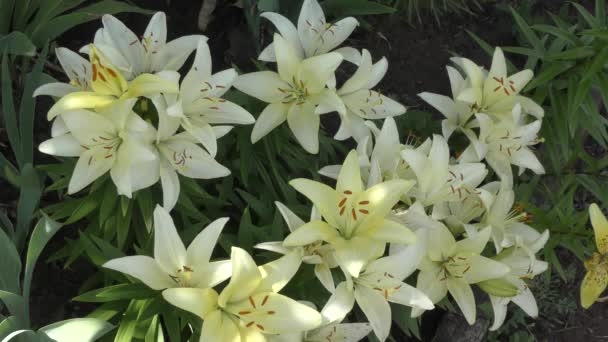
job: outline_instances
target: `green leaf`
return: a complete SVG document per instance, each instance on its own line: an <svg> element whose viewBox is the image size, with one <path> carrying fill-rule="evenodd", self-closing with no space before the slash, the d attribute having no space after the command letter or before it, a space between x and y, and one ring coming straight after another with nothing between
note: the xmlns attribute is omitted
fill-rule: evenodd
<svg viewBox="0 0 608 342"><path fill-rule="evenodd" d="M593 59L589 65L583 76L583 82L589 80L600 72L608 62L608 46L605 46Z"/></svg>
<svg viewBox="0 0 608 342"><path fill-rule="evenodd" d="M38 47L46 42L51 41L66 31L80 24L99 19L103 14L113 14L125 12L133 12L147 14L152 14L153 12L124 2L112 0L102 0L67 14L58 16L43 23L33 30L32 36L32 40Z"/></svg>
<svg viewBox="0 0 608 342"><path fill-rule="evenodd" d="M388 14L394 13L396 9L373 1L363 0L325 0L322 4L325 13L336 17L357 16L369 15Z"/></svg>
<svg viewBox="0 0 608 342"><path fill-rule="evenodd" d="M80 203L72 213L68 219L64 224L67 225L74 223L87 216L95 210L99 205L99 198L102 193L101 191L97 191L97 192L86 197L81 199L79 199Z"/></svg>
<svg viewBox="0 0 608 342"><path fill-rule="evenodd" d="M21 325L25 326L27 324L26 311L26 304L21 296L14 293L0 290L0 300L5 304L9 311L10 315L15 317Z"/></svg>
<svg viewBox="0 0 608 342"><path fill-rule="evenodd" d="M14 293L19 293L20 289L20 282L19 282L21 270L21 261L18 253L12 242L3 230L0 230L0 290L3 290Z"/></svg>
<svg viewBox="0 0 608 342"><path fill-rule="evenodd" d="M2 113L5 129L12 149L16 157L16 159L21 160L19 131L17 121L17 114L15 110L13 95L13 87L9 69L8 67L9 59L5 51L2 61L2 98L1 98L3 113Z"/></svg>
<svg viewBox="0 0 608 342"><path fill-rule="evenodd" d="M6 53L12 55L34 56L36 53L36 47L29 38L28 36L21 32L17 31L14 31L10 33L1 37L0 38L0 53L2 54Z"/></svg>
<svg viewBox="0 0 608 342"><path fill-rule="evenodd" d="M43 68L46 61L48 50L48 45L45 45L36 62L32 70L25 78L25 83L21 100L19 114L19 118L21 145L21 149L22 159L21 164L29 163L33 163L34 125L35 99L33 96L35 89L40 85L40 81L42 78Z"/></svg>
<svg viewBox="0 0 608 342"><path fill-rule="evenodd" d="M140 311L142 310L146 303L146 301L136 300L132 300L123 317L121 321L117 332L114 341L117 342L131 342L133 339L137 325Z"/></svg>
<svg viewBox="0 0 608 342"><path fill-rule="evenodd" d="M544 45L531 28L521 16L511 7L510 9L513 16L515 20L517 26L521 32L526 38L528 42L534 49L538 53L542 55L544 51Z"/></svg>
<svg viewBox="0 0 608 342"><path fill-rule="evenodd" d="M87 342L91 342L95 341L109 332L114 329L114 326L105 321L93 318L74 318L51 324L40 329L39 331L45 334L49 337L57 341L66 341L73 340L75 336L78 336L78 341Z"/></svg>
<svg viewBox="0 0 608 342"><path fill-rule="evenodd" d="M78 296L73 299L75 301L97 303L102 303L122 300L139 299L147 299L158 295L158 291L153 290L141 283L134 283L132 284L124 284L114 285L99 289L87 292Z"/></svg>
<svg viewBox="0 0 608 342"><path fill-rule="evenodd" d="M152 192L148 189L138 191L137 195L136 200L141 213L141 216L147 229L149 232L152 230L154 205L152 197Z"/></svg>
<svg viewBox="0 0 608 342"><path fill-rule="evenodd" d="M593 28L597 28L599 27L599 23L594 16L581 5L575 2L570 2L578 11L586 22Z"/></svg>
<svg viewBox="0 0 608 342"><path fill-rule="evenodd" d="M19 178L20 186L20 192L17 210L17 220L16 243L17 247L21 249L30 229L30 225L35 211L38 207L39 201L42 194L42 185L38 174L32 165L28 163L23 168Z"/></svg>
<svg viewBox="0 0 608 342"><path fill-rule="evenodd" d="M5 35L9 33L11 22L11 18L13 14L13 9L15 4L15 0L0 0L0 36Z"/></svg>
<svg viewBox="0 0 608 342"><path fill-rule="evenodd" d="M100 225L104 224L113 212L117 205L116 199L118 195L117 195L115 187L112 182L108 182L105 188L103 198L100 206L99 213L99 219Z"/></svg>
<svg viewBox="0 0 608 342"><path fill-rule="evenodd" d="M29 241L28 249L26 259L26 264L23 285L23 296L26 302L29 302L30 291L32 278L36 263L42 251L46 245L62 226L61 224L50 219L46 214L42 213L42 217L36 225ZM28 316L29 318L29 306L28 309Z"/></svg>

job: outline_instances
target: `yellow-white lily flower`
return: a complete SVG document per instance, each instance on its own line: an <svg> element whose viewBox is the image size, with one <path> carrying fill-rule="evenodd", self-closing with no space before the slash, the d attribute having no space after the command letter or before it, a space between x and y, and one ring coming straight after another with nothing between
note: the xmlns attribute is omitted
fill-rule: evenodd
<svg viewBox="0 0 608 342"><path fill-rule="evenodd" d="M187 132L177 133L181 121L168 115L166 96L159 95L151 99L158 113L159 123L156 141L156 147L160 160L160 178L163 191L163 207L170 211L175 205L179 197L180 189L180 184L178 173L186 177L198 179L212 179L226 176L230 174L230 170L220 164L204 149L198 145L200 141ZM219 138L228 133L231 127L225 126L213 126L214 139Z"/></svg>
<svg viewBox="0 0 608 342"><path fill-rule="evenodd" d="M417 288L426 293L433 303L437 303L449 293L450 293L462 311L468 323L473 324L476 318L476 308L474 296L470 285L490 279L502 278L510 272L510 268L504 264L480 255L490 238L491 228L487 227L476 234L459 241L455 240L452 234L446 226L439 222L423 215L413 216L408 219L418 219L420 226L425 226L433 243L427 243L427 253L418 267L420 271L417 281ZM419 316L424 311L417 308L412 308L412 317Z"/></svg>
<svg viewBox="0 0 608 342"><path fill-rule="evenodd" d="M500 297L489 294L494 313L494 320L493 324L489 329L493 331L498 329L503 323L506 317L508 303L512 302L519 306L525 313L534 318L538 316L538 307L534 296L529 287L528 282L532 280L535 276L542 273L547 270L548 266L547 262L536 259L535 254L542 249L549 237L549 231L547 230L541 234L535 231L530 231L525 235L518 236L517 242L514 247L504 250L493 259L509 266L511 271L503 278L517 288L517 295L510 297Z"/></svg>
<svg viewBox="0 0 608 342"><path fill-rule="evenodd" d="M68 193L72 194L79 191L104 174L109 171L120 195L124 195L130 198L132 193L156 183L159 176L159 160L152 146L155 134L154 128L131 110L136 99L129 99L116 102L99 113L81 109L67 112L61 116L69 132L58 136L44 142L38 147L40 151L47 154L62 156L74 156L79 158L68 186Z"/></svg>
<svg viewBox="0 0 608 342"><path fill-rule="evenodd" d="M296 54L301 58L306 58L324 54L333 50L348 38L358 25L358 21L352 17L347 17L335 23L327 23L322 9L317 0L305 0L302 6L297 24L297 28L286 18L278 13L268 12L264 12L260 16L267 19L272 22L284 39L293 47ZM262 52L258 58L260 60L273 62L277 60L274 43L267 46ZM357 64L360 57L355 49L351 48L343 48L335 51L341 53L348 59Z"/></svg>
<svg viewBox="0 0 608 342"><path fill-rule="evenodd" d="M478 138L472 130L465 130L465 134L469 137L471 144L463 153L460 159L462 161L477 161L485 159L488 163L501 178L505 182L512 183L512 176L511 164L519 166L521 175L527 168L538 174L545 174L545 169L530 148L530 147L543 141L537 137L541 127L541 119L528 124L522 124L521 106L517 103L512 111L512 117L503 119L497 122L490 116L483 114L477 114L476 118L480 128Z"/></svg>
<svg viewBox="0 0 608 342"><path fill-rule="evenodd" d="M307 152L314 154L318 153L319 147L318 133L320 126L320 114L326 112L326 108L333 108L341 113L345 111L344 105L334 92L326 88L327 82L334 77L334 72L343 59L341 55L334 52L312 57L302 60L291 45L279 35L275 33L274 40L274 46L277 58L278 73L270 71L260 71L239 76L234 86L241 91L265 102L269 103L257 119L252 132L251 141L255 143L286 120L290 128L297 140ZM320 112L316 107L322 102L324 111Z"/></svg>
<svg viewBox="0 0 608 342"><path fill-rule="evenodd" d="M235 69L228 69L212 75L211 53L207 44L204 40L199 40L194 61L192 67L182 80L178 95L170 94L163 95L167 105L167 119L171 125L179 124L202 144L211 156L215 157L217 150L217 138L216 129L211 125L218 125L251 124L255 122L254 117L246 110L240 106L221 97L230 89L237 76ZM225 130L225 126L219 130Z"/></svg>
<svg viewBox="0 0 608 342"><path fill-rule="evenodd" d="M372 58L368 50L363 49L361 60L356 71L351 78L344 83L341 88L337 90L337 94L344 103L346 107L346 111L341 113L341 125L335 136L336 140L344 140L352 136L358 143L365 137L371 137L371 133L369 127L365 124L365 120L374 119L382 119L403 114L406 112L406 108L399 103L387 97L376 91L371 90L379 83L386 73L388 66L387 58L383 58L377 63L372 63ZM328 112L334 109L328 108Z"/></svg>
<svg viewBox="0 0 608 342"><path fill-rule="evenodd" d="M200 342L215 341L232 341L236 342L267 341L266 335L294 333L315 329L322 323L322 317L316 310L278 293L294 275L299 267L301 256L296 253L290 253L277 260L258 267L247 252L234 246L231 254L232 276L229 283L219 295L212 289L175 288L163 291L163 297L171 304L193 313L204 320Z"/></svg>
<svg viewBox="0 0 608 342"><path fill-rule="evenodd" d="M401 154L403 158L416 175L416 185L410 195L425 206L428 206L442 202L449 201L461 200L471 194L484 179L487 174L487 170L484 164L480 163L463 163L450 165L450 152L445 138L439 135L433 135L431 148L427 155L424 145L417 149L406 149Z"/></svg>
<svg viewBox="0 0 608 342"><path fill-rule="evenodd" d="M357 342L363 339L373 330L369 323L342 323L338 321L333 322L325 322L317 328L309 331L285 334L273 335L267 336L268 342L323 342L332 341ZM308 302L301 302L315 309L316 309L315 304Z"/></svg>
<svg viewBox="0 0 608 342"><path fill-rule="evenodd" d="M119 20L111 15L104 15L102 19L103 27L95 33L94 44L124 76L127 80L131 80L144 73L154 73L162 71L176 71L180 69L190 55L196 48L199 40L208 40L204 35L195 35L183 36L167 43L166 15L162 12L157 12L152 17L143 35L138 36ZM86 46L81 49L81 52L89 53L89 48Z"/></svg>
<svg viewBox="0 0 608 342"><path fill-rule="evenodd" d="M57 82L48 83L41 86L36 89L33 95L34 96L46 95L56 97L62 97L70 93L81 91L87 91L91 90L90 79L91 81L91 65L89 61L85 59L75 52L63 47L55 48L55 53L61 66L69 80L69 83Z"/></svg>
<svg viewBox="0 0 608 342"><path fill-rule="evenodd" d="M178 89L177 85L162 78L157 75L147 74L143 74L128 83L121 73L113 65L109 63L108 59L98 51L96 47L91 45L89 56L92 70L90 84L91 91L82 91L72 92L64 96L52 106L47 115L48 119L51 120L60 114L79 109L92 109L99 110L118 100L122 100L136 98L140 96L150 96L161 93L177 93Z"/></svg>
<svg viewBox="0 0 608 342"><path fill-rule="evenodd" d="M474 221L477 223L491 205L498 190L494 189L501 183L497 182L491 182L470 192L458 200L446 202L441 202L434 205L432 212L435 219L442 220L450 229L453 233L458 234L464 232L466 225Z"/></svg>
<svg viewBox="0 0 608 342"><path fill-rule="evenodd" d="M212 287L229 278L231 274L231 264L229 260L216 261L212 262L210 260L213 250L228 218L221 218L214 221L203 229L186 249L167 210L157 205L154 214L154 258L147 256L129 256L110 260L102 266L123 273L139 280L151 288L157 290L162 290L168 288L182 287L205 288Z"/></svg>
<svg viewBox="0 0 608 342"><path fill-rule="evenodd" d="M420 229L417 233L418 239L416 243L405 248L398 253L372 261L366 265L362 273L356 278L347 277L346 281L340 284L322 311L325 320L329 322L342 320L352 309L355 302L357 303L369 321L377 338L384 342L389 335L392 322L389 302L408 306L422 310L430 310L434 308L433 304L423 291L407 284L403 281L415 271L421 259L426 252L426 231Z"/></svg>
<svg viewBox="0 0 608 342"><path fill-rule="evenodd" d="M306 333L306 336L303 342L325 342L329 341L358 342L365 338L372 330L370 323L333 323L322 326L322 327Z"/></svg>
<svg viewBox="0 0 608 342"><path fill-rule="evenodd" d="M530 70L524 70L510 76L507 75L507 68L505 58L502 49L497 47L494 52L491 68L487 75L482 68L470 60L465 58L457 59L464 70L467 76L470 87L463 90L459 93L457 99L469 104L473 113L482 113L499 118L510 115L513 108L517 103L521 104L525 113L533 115L539 119L543 117L544 111L541 107L532 100L519 94L522 90L533 77L533 72Z"/></svg>
<svg viewBox="0 0 608 342"><path fill-rule="evenodd" d="M415 241L415 235L406 227L398 223L385 218L402 195L412 187L413 182L402 180L394 180L381 183L366 190L363 188L358 161L357 151L351 151L347 157L340 171L335 190L324 184L306 179L297 179L289 182L295 189L311 200L322 216L325 221L315 220L310 222L293 231L284 241L285 247L305 246L316 241L322 240L330 244L334 249L337 262L350 276L357 277L365 265L383 254L387 243L395 243L408 244Z"/></svg>
<svg viewBox="0 0 608 342"><path fill-rule="evenodd" d="M447 141L454 131L463 129L468 126L469 120L474 114L469 103L458 100L459 94L465 89L470 88L470 83L468 79L464 79L460 72L453 67L446 66L451 86L452 98L444 95L425 92L418 94L422 99L441 113L445 118L442 122L442 133Z"/></svg>
<svg viewBox="0 0 608 342"><path fill-rule="evenodd" d="M591 258L585 261L585 267L587 271L586 275L582 282L580 295L581 299L581 305L586 309L590 307L593 303L597 301L608 285L608 221L600 209L594 202L589 208L589 215L594 230L595 240L597 251L593 254Z"/></svg>
<svg viewBox="0 0 608 342"><path fill-rule="evenodd" d="M330 269L337 267L333 249L331 245L323 244L323 240L319 240L305 246L291 247L284 247L282 241L266 242L258 244L254 247L283 254L287 254L291 252L296 248L302 256L302 262L314 265L314 271L317 278L328 291L333 293L336 289ZM301 219L287 207L283 204L279 202L274 202L287 225L290 232L292 232L306 223ZM313 207L310 220L319 220L321 218L317 210Z"/></svg>
<svg viewBox="0 0 608 342"><path fill-rule="evenodd" d="M492 230L491 236L495 246L496 252L500 253L503 248L507 248L514 245L518 236L524 236L536 233L535 229L525 223L529 222L530 216L524 212L521 206L514 206L515 193L507 184L503 183L493 198L488 204L487 210L481 220L481 226L490 226Z"/></svg>
<svg viewBox="0 0 608 342"><path fill-rule="evenodd" d="M373 123L366 123L373 134L375 143L366 138L359 142L357 146L361 171L364 181L366 178L368 187L375 185L387 180L398 179L415 179L415 175L412 170L401 156L402 151L409 149L417 149L422 152L427 154L431 146L431 141L427 140L422 144L417 144L417 138L409 135L403 145L400 141L399 135L395 120L391 117L387 117L384 121L382 128L378 130ZM322 168L318 173L336 180L342 165L330 165Z"/></svg>

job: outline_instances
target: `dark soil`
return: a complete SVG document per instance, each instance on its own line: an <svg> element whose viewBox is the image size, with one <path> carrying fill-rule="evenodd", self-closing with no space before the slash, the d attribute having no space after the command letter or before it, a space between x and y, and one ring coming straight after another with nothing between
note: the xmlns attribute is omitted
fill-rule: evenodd
<svg viewBox="0 0 608 342"><path fill-rule="evenodd" d="M416 94L425 91L449 95L449 83L445 67L453 55L462 55L489 67L491 58L469 37L465 30L473 31L493 46L507 46L517 44L512 29L512 18L506 13L489 4L483 12L474 17L455 17L443 18L439 27L432 18L427 18L424 25L412 26L396 16L383 16L364 18L375 28L373 33L360 27L349 42L351 46L369 49L376 60L384 56L389 60L389 71L380 86L382 91L410 107L426 110L431 110L419 100ZM40 326L57 320L86 315L92 307L71 303L70 299L78 294L79 287L95 270L85 260L65 269L58 263L40 263L37 269L32 294L32 319L35 325ZM248 29L242 10L225 1L219 0L214 19L205 33L209 38L216 71L235 65L244 70L252 70L256 44ZM578 309L568 317L555 321L550 313L544 313L536 323L534 333L540 341L604 341L608 335L608 305L597 304L587 311ZM200 1L137 0L132 2L148 9L166 11L168 21L169 39L188 34L199 33L196 24ZM58 41L58 45L77 49L92 40L95 30L100 27L100 22L95 21L68 32ZM432 340L442 314L439 310L424 316L422 330L424 340ZM148 22L148 17L136 14L118 15L136 34L143 32ZM0 180L0 205L14 207L18 194ZM41 140L48 136L49 128L43 118L49 104L39 104L40 131L35 135ZM66 232L59 233L47 250L46 255L58 249L66 236L74 235L77 227L68 227ZM578 280L562 287L564 296L578 296ZM563 2L554 0L539 1L541 13L544 9L553 9ZM325 123L332 131L336 125L334 121ZM583 273L579 266L576 278L581 280ZM404 337L398 341L408 340Z"/></svg>

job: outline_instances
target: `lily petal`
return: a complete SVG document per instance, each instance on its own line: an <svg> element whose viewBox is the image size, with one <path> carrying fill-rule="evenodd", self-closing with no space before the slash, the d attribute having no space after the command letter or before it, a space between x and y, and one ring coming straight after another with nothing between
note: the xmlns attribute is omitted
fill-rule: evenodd
<svg viewBox="0 0 608 342"><path fill-rule="evenodd" d="M354 292L352 288L349 287L346 281L344 281L337 286L335 291L322 309L321 313L325 322L340 322L345 318L347 314L351 312L355 302Z"/></svg>
<svg viewBox="0 0 608 342"><path fill-rule="evenodd" d="M242 301L227 306L226 310L238 316L246 324L253 322L252 329L256 328L265 334L273 334L288 333L311 330L319 326L322 320L321 315L315 310L307 306L285 296L272 292L259 292Z"/></svg>
<svg viewBox="0 0 608 342"><path fill-rule="evenodd" d="M217 310L218 295L216 291L210 288L203 289L195 288L172 288L165 290L162 294L163 298L173 305L184 310L192 313L201 318L205 318L209 314Z"/></svg>
<svg viewBox="0 0 608 342"><path fill-rule="evenodd" d="M339 236L335 228L324 222L319 220L315 220L307 223L294 230L294 231L285 238L283 245L287 247L304 246L317 241L333 241Z"/></svg>
<svg viewBox="0 0 608 342"><path fill-rule="evenodd" d="M128 256L120 258L113 259L105 263L103 267L123 273L133 277L139 280L154 290L161 290L174 287L177 284L169 277L167 273L160 268L158 264L153 258L146 256Z"/></svg>
<svg viewBox="0 0 608 342"><path fill-rule="evenodd" d="M597 205L598 204L592 203L589 208L589 215L594 231L596 244L599 252L603 254L608 253L608 221L602 212Z"/></svg>
<svg viewBox="0 0 608 342"><path fill-rule="evenodd" d="M157 206L154 211L154 257L162 269L170 275L174 275L186 265L186 249L178 233L171 217L164 207Z"/></svg>
<svg viewBox="0 0 608 342"><path fill-rule="evenodd" d="M319 115L315 113L315 108L310 102L304 102L306 103L292 105L287 116L288 126L302 147L308 152L312 154L317 154L319 151L319 138L318 138L320 123Z"/></svg>
<svg viewBox="0 0 608 342"><path fill-rule="evenodd" d="M232 276L229 283L220 294L218 302L221 307L225 307L228 302L233 303L241 301L251 295L256 289L262 280L262 275L260 271L251 256L243 249L236 247L232 247L231 253L232 271Z"/></svg>
<svg viewBox="0 0 608 342"><path fill-rule="evenodd" d="M447 278L447 287L450 293L463 313L469 325L473 325L476 319L476 311L475 300L472 289L467 283L459 279Z"/></svg>
<svg viewBox="0 0 608 342"><path fill-rule="evenodd" d="M220 218L212 222L203 229L194 239L188 247L186 251L187 257L186 255L187 264L195 267L199 264L207 264L211 258L211 256L221 233L229 219L230 218Z"/></svg>
<svg viewBox="0 0 608 342"><path fill-rule="evenodd" d="M256 98L267 103L275 103L280 102L286 95L278 89L289 89L289 84L282 80L278 73L270 71L260 71L241 75L237 78L233 85L237 89L244 93ZM262 87L259 85L261 84L265 85Z"/></svg>
<svg viewBox="0 0 608 342"><path fill-rule="evenodd" d="M392 323L390 306L386 300L379 292L364 286L356 286L354 292L355 299L361 309L369 321L377 338L382 342L384 342L388 337L390 333L390 328Z"/></svg>

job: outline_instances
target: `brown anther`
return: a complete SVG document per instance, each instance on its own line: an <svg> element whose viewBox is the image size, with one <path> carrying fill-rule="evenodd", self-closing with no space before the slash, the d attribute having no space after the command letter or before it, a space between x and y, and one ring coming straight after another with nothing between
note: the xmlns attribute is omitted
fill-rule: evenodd
<svg viewBox="0 0 608 342"><path fill-rule="evenodd" d="M351 195L352 193L352 191L348 190L344 191L343 193L347 195Z"/></svg>
<svg viewBox="0 0 608 342"><path fill-rule="evenodd" d="M346 208L347 207L342 207L339 213L340 217L341 216L343 215Z"/></svg>
<svg viewBox="0 0 608 342"><path fill-rule="evenodd" d="M362 205L366 205L370 203L370 202L366 200L367 201L360 201L359 204Z"/></svg>
<svg viewBox="0 0 608 342"><path fill-rule="evenodd" d="M249 328L250 327L256 323L252 321L253 322L250 322L245 326Z"/></svg>
<svg viewBox="0 0 608 342"><path fill-rule="evenodd" d="M237 315L247 315L251 313L251 311L241 311L237 313L239 314Z"/></svg>
<svg viewBox="0 0 608 342"><path fill-rule="evenodd" d="M253 308L256 308L256 305L254 300L252 296L249 296L249 301Z"/></svg>
<svg viewBox="0 0 608 342"><path fill-rule="evenodd" d="M269 315L273 315L277 312L270 310L272 311L268 311L267 314Z"/></svg>
<svg viewBox="0 0 608 342"><path fill-rule="evenodd" d="M339 207L342 207L345 203L347 200L347 198L346 197L342 199L339 203Z"/></svg>
<svg viewBox="0 0 608 342"><path fill-rule="evenodd" d="M369 211L364 209L359 209L359 212L363 214L369 214Z"/></svg>
<svg viewBox="0 0 608 342"><path fill-rule="evenodd" d="M267 302L269 297L270 296L266 295L263 300L261 304L261 306L264 306Z"/></svg>

